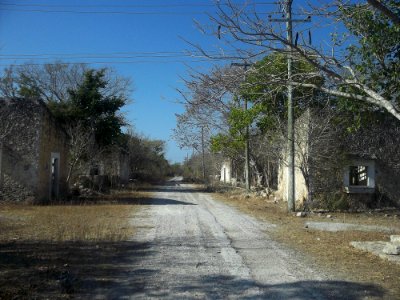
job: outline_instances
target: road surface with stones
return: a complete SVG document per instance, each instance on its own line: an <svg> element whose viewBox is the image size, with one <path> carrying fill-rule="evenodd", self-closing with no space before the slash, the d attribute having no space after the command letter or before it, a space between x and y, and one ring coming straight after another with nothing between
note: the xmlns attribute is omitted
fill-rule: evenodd
<svg viewBox="0 0 400 300"><path fill-rule="evenodd" d="M140 245L135 254L136 258L129 267L129 271L119 277L119 285L114 289L109 289L98 294L98 299L147 299L151 298L174 299L369 299L381 296L373 287L361 284L331 279L332 277L314 270L306 265L299 255L272 240L267 233L275 228L273 224L262 223L251 217L244 214L233 208L213 199L210 194L197 191L188 185L172 182L160 188L132 221L138 231L132 240Z"/></svg>

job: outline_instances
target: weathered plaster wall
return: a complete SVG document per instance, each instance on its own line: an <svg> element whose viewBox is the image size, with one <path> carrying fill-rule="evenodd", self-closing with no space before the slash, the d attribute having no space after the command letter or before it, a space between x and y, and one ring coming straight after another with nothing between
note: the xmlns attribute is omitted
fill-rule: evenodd
<svg viewBox="0 0 400 300"><path fill-rule="evenodd" d="M47 108L41 105L40 117L41 121L39 152L39 174L37 190L37 194L40 201L56 200L54 199L50 199L51 175L51 157L52 153L58 153L60 158L59 167L59 195L61 196L66 194L67 190L66 182L67 174L68 144L67 135L59 126L54 118L47 109Z"/></svg>
<svg viewBox="0 0 400 300"><path fill-rule="evenodd" d="M220 181L226 183L231 183L232 179L232 163L229 161L223 161L221 166L221 170Z"/></svg>
<svg viewBox="0 0 400 300"><path fill-rule="evenodd" d="M278 176L278 186L277 195L285 201L289 200L288 199L288 169L285 164L281 164L279 169ZM302 173L297 166L295 169L295 200L298 201L303 202L303 200L307 198L308 192L304 177ZM297 160L296 163L297 165Z"/></svg>
<svg viewBox="0 0 400 300"><path fill-rule="evenodd" d="M310 119L310 112L306 111L295 123L295 175L294 173L295 181L295 201L303 202L307 197L308 193L308 189L306 185L306 181L300 167L307 167L305 161L303 161L307 159L309 149L308 148L308 130ZM286 201L288 200L288 179L287 154L287 150L285 149L283 157L286 160L282 160L279 165L278 178L278 186L277 195Z"/></svg>

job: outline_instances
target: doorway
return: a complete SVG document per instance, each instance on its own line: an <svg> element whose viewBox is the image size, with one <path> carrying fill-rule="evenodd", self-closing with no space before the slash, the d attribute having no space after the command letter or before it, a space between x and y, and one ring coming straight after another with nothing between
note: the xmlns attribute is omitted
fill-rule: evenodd
<svg viewBox="0 0 400 300"><path fill-rule="evenodd" d="M60 154L58 153L51 153L51 166L50 171L51 169L50 180L50 201L57 200L59 196L59 178L60 158Z"/></svg>

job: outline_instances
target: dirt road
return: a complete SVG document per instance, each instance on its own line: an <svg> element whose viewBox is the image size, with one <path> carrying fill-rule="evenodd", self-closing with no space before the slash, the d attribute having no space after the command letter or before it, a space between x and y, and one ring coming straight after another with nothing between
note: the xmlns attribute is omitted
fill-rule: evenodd
<svg viewBox="0 0 400 300"><path fill-rule="evenodd" d="M133 259L124 263L129 264L129 271L118 275L118 285L113 289L99 292L97 299L136 299L147 298L180 299L184 298L231 299L362 299L380 298L382 293L376 286L341 281L328 274L322 274L308 267L300 256L278 244L269 238L268 232L274 229L274 225L261 223L251 217L247 216L228 206L212 199L210 195L193 190L190 186L171 182L170 185L159 189L154 198L144 204L140 214L132 221L139 231L132 239L138 246Z"/></svg>

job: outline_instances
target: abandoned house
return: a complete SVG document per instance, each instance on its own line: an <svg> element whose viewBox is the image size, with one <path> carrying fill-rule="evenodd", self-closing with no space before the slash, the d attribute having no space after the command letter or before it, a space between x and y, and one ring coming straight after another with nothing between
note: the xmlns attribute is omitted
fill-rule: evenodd
<svg viewBox="0 0 400 300"><path fill-rule="evenodd" d="M79 177L80 182L89 187L100 190L111 188L127 184L129 182L130 176L129 154L125 149L115 146L101 153L100 153L87 162L85 162L81 168L81 174Z"/></svg>
<svg viewBox="0 0 400 300"><path fill-rule="evenodd" d="M4 200L23 201L27 200L38 203L47 203L65 195L67 191L66 180L68 148L68 138L66 133L59 125L48 109L45 103L38 99L17 98L7 99L2 98L0 102L0 199Z"/></svg>
<svg viewBox="0 0 400 300"><path fill-rule="evenodd" d="M390 121L372 124L368 128L364 127L354 133L344 135L340 133L340 127L330 122L331 118L327 112L308 110L295 122L295 183L296 201L315 200L316 196L334 197L345 199L351 205L367 207L374 207L384 205L400 205L400 127L396 122ZM278 195L287 201L287 194L288 170L284 154L280 166L278 178Z"/></svg>

